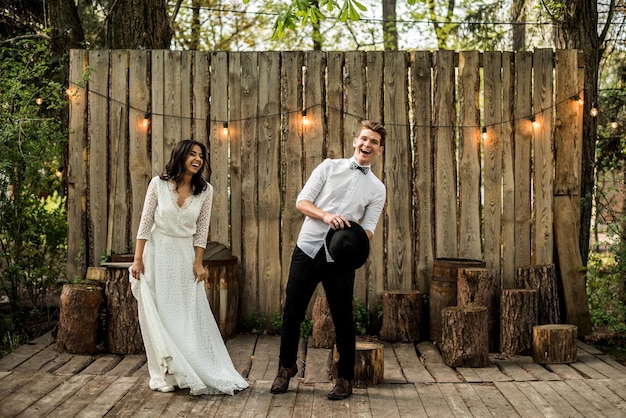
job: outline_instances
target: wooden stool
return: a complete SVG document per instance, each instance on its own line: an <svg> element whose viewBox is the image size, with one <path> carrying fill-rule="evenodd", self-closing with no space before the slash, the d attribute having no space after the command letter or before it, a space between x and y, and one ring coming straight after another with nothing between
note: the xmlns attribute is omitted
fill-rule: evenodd
<svg viewBox="0 0 626 418"><path fill-rule="evenodd" d="M557 324L561 322L560 307L555 268L554 264L548 264L546 265L533 265L518 267L516 274L516 286L519 288L538 290L538 314L537 325L550 324Z"/></svg>
<svg viewBox="0 0 626 418"><path fill-rule="evenodd" d="M501 295L500 343L500 349L502 353L509 355L530 355L532 348L532 331L533 326L537 325L537 312L538 308L537 295L537 291L528 289L503 289Z"/></svg>
<svg viewBox="0 0 626 418"><path fill-rule="evenodd" d="M336 340L334 325L326 297L324 292L320 291L314 302L312 314L313 315L312 340L312 347L317 348L333 348Z"/></svg>
<svg viewBox="0 0 626 418"><path fill-rule="evenodd" d="M383 295L383 317L382 326L380 332L380 337L384 340L392 342L410 342L419 341L420 337L420 329L422 321L423 300L421 292L417 291L386 291Z"/></svg>
<svg viewBox="0 0 626 418"><path fill-rule="evenodd" d="M464 268L459 270L458 277L458 306L467 306L472 304L486 307L488 314L488 326L489 348L490 352L494 352L498 350L499 342L499 302L498 298L499 294L498 275L495 269L479 268Z"/></svg>
<svg viewBox="0 0 626 418"><path fill-rule="evenodd" d="M443 363L451 367L483 367L489 364L489 341L488 318L488 310L485 306L469 305L462 307L449 307L442 309L442 339L441 350Z"/></svg>
<svg viewBox="0 0 626 418"><path fill-rule="evenodd" d="M92 354L96 353L97 335L101 307L103 303L103 292L102 287L96 285L78 284L67 284L63 286L60 298L60 315L58 332L56 338L56 349L60 352L67 352L75 354Z"/></svg>
<svg viewBox="0 0 626 418"><path fill-rule="evenodd" d="M357 341L356 345L354 379L352 383L355 388L365 388L383 383L384 369L384 347L382 343L366 342L361 342ZM339 358L339 353L334 345L333 350L331 369L331 373L335 381L338 377L337 368L337 362Z"/></svg>
<svg viewBox="0 0 626 418"><path fill-rule="evenodd" d="M535 363L547 364L570 363L576 362L577 358L577 326L569 324L547 324L533 327L533 339L532 343L533 359Z"/></svg>

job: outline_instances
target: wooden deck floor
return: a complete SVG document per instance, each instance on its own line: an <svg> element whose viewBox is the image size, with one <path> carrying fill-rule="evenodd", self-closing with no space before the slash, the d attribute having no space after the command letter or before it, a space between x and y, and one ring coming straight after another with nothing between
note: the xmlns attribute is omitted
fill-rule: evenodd
<svg viewBox="0 0 626 418"><path fill-rule="evenodd" d="M276 372L279 337L260 335L240 335L228 341L227 346L237 368L249 381L251 387L233 396L189 396L188 389L166 394L152 391L147 386L148 375L144 355L119 356L110 354L91 356L56 353L51 336L47 334L0 360L0 417L181 417L185 416L214 417L519 417L626 417L626 368L610 357L581 342L578 348L578 361L569 365L540 366L529 357L508 357L492 354L490 366L483 368L451 368L444 365L436 346L426 341L418 344L385 343L385 371L383 384L365 389L356 389L353 396L343 401L328 401L326 396L332 385L329 379L330 350L310 348L303 342L300 349L300 374L291 381L290 391L281 395L270 395L269 389Z"/></svg>

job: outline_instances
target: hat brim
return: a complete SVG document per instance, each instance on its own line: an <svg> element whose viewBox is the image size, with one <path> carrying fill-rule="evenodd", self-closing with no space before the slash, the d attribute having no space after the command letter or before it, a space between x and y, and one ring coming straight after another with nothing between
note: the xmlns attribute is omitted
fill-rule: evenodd
<svg viewBox="0 0 626 418"><path fill-rule="evenodd" d="M346 268L355 270L361 267L366 261L369 255L370 245L368 236L362 226L355 221L349 220L351 227L342 229L330 229L326 237L326 246L330 255L335 263L339 266Z"/></svg>

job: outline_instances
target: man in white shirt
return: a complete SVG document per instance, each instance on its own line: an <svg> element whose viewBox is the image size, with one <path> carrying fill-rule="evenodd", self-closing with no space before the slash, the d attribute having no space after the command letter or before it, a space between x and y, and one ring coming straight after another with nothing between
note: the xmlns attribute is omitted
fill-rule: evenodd
<svg viewBox="0 0 626 418"><path fill-rule="evenodd" d="M350 228L352 222L359 221L368 238L372 237L386 199L386 187L372 172L370 166L373 159L383 153L387 131L379 122L362 121L353 142L354 154L350 159L326 159L314 169L297 198L296 207L305 217L292 257L282 321L280 357L280 368L271 388L271 393L283 393L287 391L290 378L297 374L296 358L300 334L300 325L304 319L307 307L318 283L323 285L335 327L336 345L339 354L337 383L327 397L332 400L345 399L351 395L354 372L356 334L353 312L353 298L355 271L354 266L344 260L333 260L325 245L325 239L329 231Z"/></svg>

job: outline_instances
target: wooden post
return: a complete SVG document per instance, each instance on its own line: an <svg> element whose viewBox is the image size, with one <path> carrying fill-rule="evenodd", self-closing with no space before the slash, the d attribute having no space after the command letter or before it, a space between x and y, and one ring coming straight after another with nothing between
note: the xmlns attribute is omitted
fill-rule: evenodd
<svg viewBox="0 0 626 418"><path fill-rule="evenodd" d="M382 343L366 342L356 342L355 365L353 387L360 388L365 388L383 383L384 369L384 347ZM332 358L331 373L335 381L338 377L337 370L337 362L339 358L339 353L334 345Z"/></svg>
<svg viewBox="0 0 626 418"><path fill-rule="evenodd" d="M498 350L499 342L499 287L498 275L495 269L479 268L465 268L459 270L458 279L458 306L467 306L472 305L486 306L488 315L488 326L489 348L490 352L494 352Z"/></svg>
<svg viewBox="0 0 626 418"><path fill-rule="evenodd" d="M312 347L317 348L333 348L336 340L335 330L327 300L324 292L321 290L318 294L315 300L312 313L313 317L312 340Z"/></svg>
<svg viewBox="0 0 626 418"><path fill-rule="evenodd" d="M131 263L106 263L107 268L105 292L106 308L106 335L108 352L116 354L139 354L145 352L139 324L137 302L131 290L128 267Z"/></svg>
<svg viewBox="0 0 626 418"><path fill-rule="evenodd" d="M538 317L537 322L539 325L546 324L556 324L561 323L560 305L556 277L556 272L554 264L547 264L543 265L533 265L518 267L516 277L516 288L533 289L538 291Z"/></svg>
<svg viewBox="0 0 626 418"><path fill-rule="evenodd" d="M533 361L536 363L546 364L569 363L577 362L577 326L569 324L549 324L545 325L533 326L533 339L532 343L533 353Z"/></svg>
<svg viewBox="0 0 626 418"><path fill-rule="evenodd" d="M56 349L60 352L67 352L75 354L95 354L97 344L97 334L101 308L103 301L102 287L96 285L76 284L67 284L63 286L60 298L60 310L59 327L56 339Z"/></svg>
<svg viewBox="0 0 626 418"><path fill-rule="evenodd" d="M385 291L383 294L383 317L382 326L380 332L380 337L384 340L392 342L412 342L420 340L420 331L422 320L422 314L423 306L422 293L418 291Z"/></svg>
<svg viewBox="0 0 626 418"><path fill-rule="evenodd" d="M485 367L489 362L488 310L485 306L471 305L463 306L449 307L442 309L442 339L441 350L443 362L450 367Z"/></svg>
<svg viewBox="0 0 626 418"><path fill-rule="evenodd" d="M501 296L500 347L500 351L505 354L512 355L530 355L532 348L532 327L536 325L537 317L537 291L528 289L503 289Z"/></svg>

